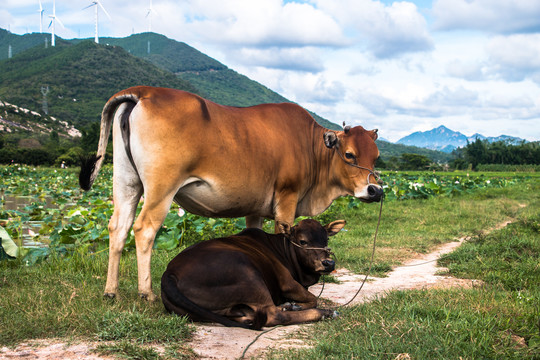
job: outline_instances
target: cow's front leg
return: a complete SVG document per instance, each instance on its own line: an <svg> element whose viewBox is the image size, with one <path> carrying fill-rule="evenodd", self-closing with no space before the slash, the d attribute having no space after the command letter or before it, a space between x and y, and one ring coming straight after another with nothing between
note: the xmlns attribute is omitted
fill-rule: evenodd
<svg viewBox="0 0 540 360"><path fill-rule="evenodd" d="M246 227L249 228L255 228L262 229L263 223L263 218L259 216L251 215L245 217L246 221Z"/></svg>
<svg viewBox="0 0 540 360"><path fill-rule="evenodd" d="M298 194L294 192L281 192L276 195L274 202L274 209L275 229L275 233L283 232L279 225L281 223L287 224L292 227L294 223L298 201Z"/></svg>
<svg viewBox="0 0 540 360"><path fill-rule="evenodd" d="M279 280L279 285L282 297L286 299L290 303L294 303L294 306L286 306L285 305L284 310L292 310L296 311L302 309L302 310L314 308L317 306L317 297L310 292L294 279L288 270L284 268L276 268L277 273L277 277Z"/></svg>
<svg viewBox="0 0 540 360"><path fill-rule="evenodd" d="M281 311L281 309L277 307L271 307L266 310L267 320L265 326L269 327L279 325L289 325L317 321L328 318L336 318L338 315L335 311L327 309L310 309L299 311Z"/></svg>
<svg viewBox="0 0 540 360"><path fill-rule="evenodd" d="M294 302L287 302L278 306L283 310L281 311L296 311L303 310L301 309L303 308Z"/></svg>

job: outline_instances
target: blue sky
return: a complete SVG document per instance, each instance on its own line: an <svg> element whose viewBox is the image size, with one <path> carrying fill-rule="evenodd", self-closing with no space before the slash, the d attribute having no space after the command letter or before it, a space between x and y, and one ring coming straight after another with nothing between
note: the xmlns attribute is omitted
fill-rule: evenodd
<svg viewBox="0 0 540 360"><path fill-rule="evenodd" d="M481 133L487 136L505 134L540 141L540 0L436 0L432 1L320 0L289 1L277 0L193 0L175 1L153 0L151 30L179 41L183 41L242 73L334 122L380 129L381 136L394 141L414 131L424 131L442 125L465 134ZM100 12L100 36L124 36L149 30L149 0L122 1L101 0L111 16L110 20ZM57 0L56 13L66 28L56 27L59 37L94 37L94 14L92 9L82 9L90 4L89 0ZM39 0L4 0L0 6L0 26L18 34L39 31ZM48 32L49 16L52 12L52 1L44 0L44 31Z"/></svg>

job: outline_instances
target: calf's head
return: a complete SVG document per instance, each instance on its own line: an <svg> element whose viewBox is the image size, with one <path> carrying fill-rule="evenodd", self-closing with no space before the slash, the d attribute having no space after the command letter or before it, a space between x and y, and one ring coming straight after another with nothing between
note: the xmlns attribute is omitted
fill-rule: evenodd
<svg viewBox="0 0 540 360"><path fill-rule="evenodd" d="M360 126L352 127L346 126L343 131L327 131L324 135L324 142L327 147L335 151L336 155L332 164L336 178L347 192L364 202L376 202L380 201L383 195L383 188L377 183L377 179L374 173L374 165L379 156L379 151L374 141L378 138L377 130L373 130L369 131Z"/></svg>
<svg viewBox="0 0 540 360"><path fill-rule="evenodd" d="M320 274L327 274L333 271L335 267L335 262L331 257L332 253L328 247L328 237L337 234L346 224L345 220L337 220L325 226L314 220L310 219L300 221L296 226L291 228L286 224L283 223L279 224L281 230L289 240L293 244L298 262L304 272Z"/></svg>

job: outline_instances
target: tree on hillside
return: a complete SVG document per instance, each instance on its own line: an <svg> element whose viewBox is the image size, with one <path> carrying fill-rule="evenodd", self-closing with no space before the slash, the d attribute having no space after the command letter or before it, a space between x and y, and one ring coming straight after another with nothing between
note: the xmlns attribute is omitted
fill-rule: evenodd
<svg viewBox="0 0 540 360"><path fill-rule="evenodd" d="M431 165L431 160L425 156L417 154L407 153L403 153L400 158L400 166L399 164L401 170L425 170Z"/></svg>
<svg viewBox="0 0 540 360"><path fill-rule="evenodd" d="M540 165L540 142L523 142L516 145L501 141L491 143L479 139L469 144L462 149L458 149L452 153L457 158L452 162L452 166L457 169L463 169L468 168L477 169L478 165L482 164L515 165Z"/></svg>
<svg viewBox="0 0 540 360"><path fill-rule="evenodd" d="M468 162L472 164L472 168L475 169L479 163L488 163L487 149L486 142L483 141L477 138L474 142L468 143L465 148L466 158Z"/></svg>

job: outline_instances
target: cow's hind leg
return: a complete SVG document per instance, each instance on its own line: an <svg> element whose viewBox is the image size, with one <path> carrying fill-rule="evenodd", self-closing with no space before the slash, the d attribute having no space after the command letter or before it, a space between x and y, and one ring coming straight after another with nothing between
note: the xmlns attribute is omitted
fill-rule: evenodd
<svg viewBox="0 0 540 360"><path fill-rule="evenodd" d="M156 297L152 290L151 269L151 255L156 233L160 228L169 210L172 203L175 191L165 191L157 190L157 188L163 189L164 187L149 186L145 187L144 202L141 212L137 218L133 227L135 238L137 259L138 271L138 284L139 294L141 297L150 301L154 301Z"/></svg>
<svg viewBox="0 0 540 360"><path fill-rule="evenodd" d="M134 219L138 202L139 202L142 191L142 185L136 181L130 185L126 183L123 179L115 178L113 201L114 199L114 211L108 225L109 233L109 261L107 279L104 295L105 297L114 298L117 294L118 288L119 263L123 248Z"/></svg>

